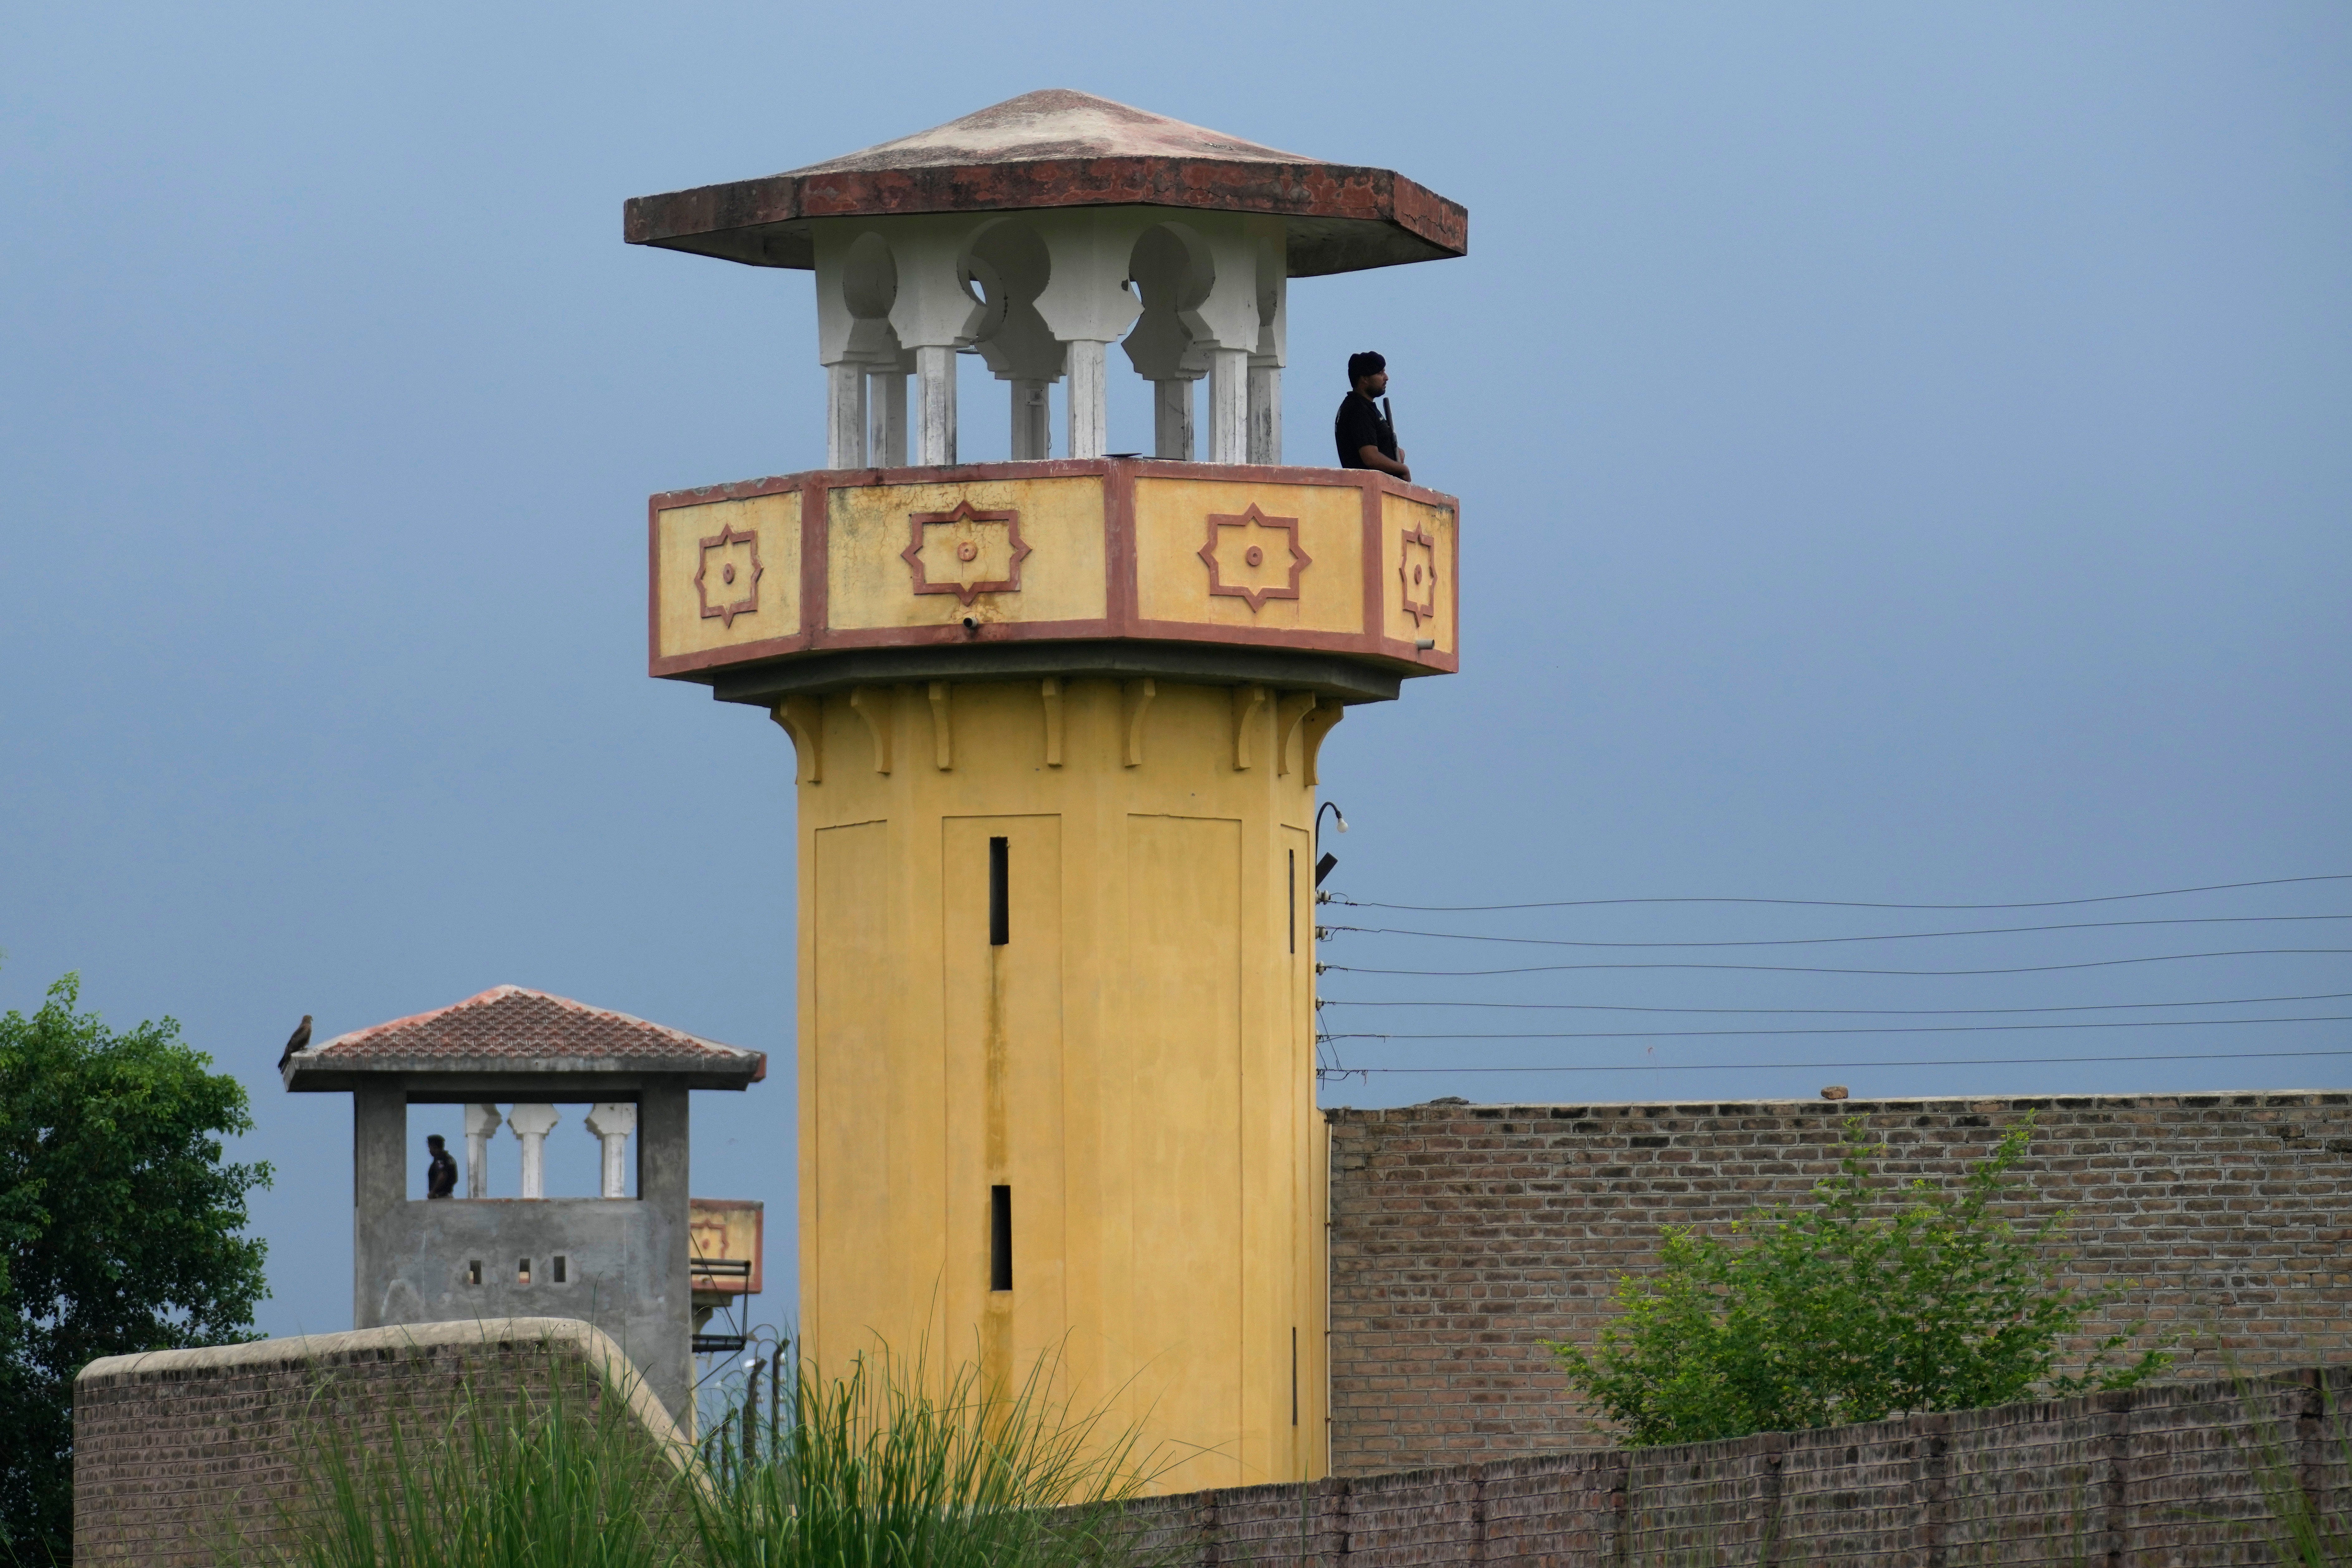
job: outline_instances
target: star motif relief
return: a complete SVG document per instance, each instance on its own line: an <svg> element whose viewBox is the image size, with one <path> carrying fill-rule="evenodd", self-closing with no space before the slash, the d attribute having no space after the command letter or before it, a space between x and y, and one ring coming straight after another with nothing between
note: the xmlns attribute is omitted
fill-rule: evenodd
<svg viewBox="0 0 2352 1568"><path fill-rule="evenodd" d="M729 631L735 616L757 613L759 580L765 570L759 557L757 530L735 531L730 524L717 536L700 538L698 570L693 580L698 591L700 619L719 618Z"/></svg>
<svg viewBox="0 0 2352 1568"><path fill-rule="evenodd" d="M1021 565L1032 549L1020 537L1017 509L979 510L963 499L950 511L910 513L910 544L900 553L910 568L914 594L954 594L967 607L982 593L1017 592L1021 590Z"/></svg>
<svg viewBox="0 0 2352 1568"><path fill-rule="evenodd" d="M1254 615L1266 600L1299 600L1299 578L1313 559L1297 543L1298 518L1265 516L1254 502L1242 515L1210 515L1207 540L1197 553L1209 569L1211 597L1243 597Z"/></svg>
<svg viewBox="0 0 2352 1568"><path fill-rule="evenodd" d="M1401 535L1401 560L1399 570L1402 591L1402 608L1421 625L1435 618L1437 571L1434 538L1423 529L1405 529Z"/></svg>

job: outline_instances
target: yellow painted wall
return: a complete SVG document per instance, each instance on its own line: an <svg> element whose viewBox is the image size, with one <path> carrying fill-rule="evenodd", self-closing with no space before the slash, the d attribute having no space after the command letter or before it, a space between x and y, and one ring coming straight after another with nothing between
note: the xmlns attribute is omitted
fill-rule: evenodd
<svg viewBox="0 0 2352 1568"><path fill-rule="evenodd" d="M796 490L769 495L666 507L658 515L656 534L656 652L664 656L688 654L791 635L801 630L800 574L802 497ZM699 594L694 579L707 559L713 579L730 563L746 571L755 551L760 567L756 609L729 616L703 616L703 608L740 602L749 596L743 585L707 580ZM704 539L729 538L728 545L705 548ZM746 533L755 536L751 543L737 542Z"/></svg>
<svg viewBox="0 0 2352 1568"><path fill-rule="evenodd" d="M945 686L948 767L939 767L938 708L925 685L824 696L804 729L823 748L819 779L799 784L803 1328L811 1354L835 1365L874 1338L954 1361L978 1354L992 1379L1014 1383L1040 1354L1063 1347L1080 1402L1111 1401L1172 1462L1158 1490L1320 1477L1327 1472L1323 1127L1313 1103L1313 800L1303 735L1278 748L1276 728L1305 710L1278 691L1237 703L1233 689L1159 683L1142 714L1139 763L1127 763L1137 691L1105 680L1065 684L1059 766L1048 764L1045 692L1033 681ZM989 1290L989 1188L1013 1188L1013 1289ZM990 839L1008 841L1009 940L989 943ZM1236 768L1236 723L1246 728L1248 768Z"/></svg>
<svg viewBox="0 0 2352 1568"><path fill-rule="evenodd" d="M1200 622L1213 626L1250 626L1336 632L1359 632L1364 624L1362 565L1363 494L1354 486L1191 479L1139 478L1135 500L1139 613L1148 620ZM1205 565L1197 555L1209 538L1208 519L1213 515L1244 516L1254 503L1265 517L1297 518L1298 544L1311 560L1298 571L1297 600L1262 599L1255 611L1243 597L1212 596ZM1229 564L1220 581L1256 588L1288 585L1287 560L1268 549L1255 573L1244 564ZM1265 531L1252 528L1248 536L1259 539Z"/></svg>
<svg viewBox="0 0 2352 1568"><path fill-rule="evenodd" d="M948 484L850 486L828 491L828 624L838 631L947 625L961 619L1040 621L1097 619L1107 614L1103 482L1098 476L969 480ZM910 566L902 555L912 540L912 514L953 511L962 502L978 510L1017 510L1019 533L1030 551L1022 560L1019 593L981 593L967 606L956 593L913 593ZM963 524L951 533L976 544L972 580L1003 580L987 574L1004 558L1004 525ZM926 566L929 581L945 580L947 559ZM934 547L926 555L951 555Z"/></svg>
<svg viewBox="0 0 2352 1568"><path fill-rule="evenodd" d="M1403 641L1433 640L1441 654L1458 653L1454 609L1454 585L1448 580L1454 569L1456 515L1453 509L1391 495L1382 496L1381 586L1385 635ZM1402 608L1404 595L1415 590L1409 575L1416 568L1437 573L1433 597L1417 600L1433 609L1433 617L1418 617ZM1420 535L1434 541L1429 548L1408 540L1408 535Z"/></svg>

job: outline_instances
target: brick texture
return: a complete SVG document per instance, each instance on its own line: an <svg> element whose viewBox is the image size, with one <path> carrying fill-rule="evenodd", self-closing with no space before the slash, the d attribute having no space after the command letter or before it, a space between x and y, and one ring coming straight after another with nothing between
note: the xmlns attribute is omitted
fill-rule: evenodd
<svg viewBox="0 0 2352 1568"><path fill-rule="evenodd" d="M2228 1365L2253 1372L2352 1359L2352 1094L2242 1093L2075 1099L1479 1106L1449 1103L1331 1113L1331 1332L1333 1469L1345 1476L1607 1445L1570 1398L1541 1340L1591 1343L1611 1312L1616 1280L1651 1268L1665 1225L1723 1228L1759 1203L1798 1199L1832 1171L1843 1118L1858 1115L1889 1149L1883 1174L1947 1182L1990 1150L2005 1129L2032 1112L2039 1130L2017 1176L2034 1197L2017 1218L2072 1210L2070 1278L2088 1286L2124 1285L2125 1295L2094 1333L2139 1316L2184 1337L2178 1379L2217 1376ZM1796 1489L1803 1478L1785 1467L1778 1485Z"/></svg>
<svg viewBox="0 0 2352 1568"><path fill-rule="evenodd" d="M2249 1380L2186 1384L1822 1430L1651 1449L1573 1452L1319 1482L1191 1494L1133 1504L1129 1516L1154 1568L1228 1568L1242 1563L1320 1568L1694 1568L1754 1564L1760 1568L1959 1568L1963 1565L2223 1568L2299 1560L2282 1551L2281 1500L2291 1492L2337 1532L2351 1531L2352 1368L2336 1367Z"/></svg>
<svg viewBox="0 0 2352 1568"><path fill-rule="evenodd" d="M378 1447L395 1426L427 1441L446 1431L467 1394L506 1404L523 1389L546 1390L559 1377L577 1385L587 1408L606 1398L626 1403L646 1433L649 1463L681 1443L667 1415L611 1340L585 1323L558 1319L513 1319L391 1328L100 1360L76 1379L74 1556L81 1563L200 1564L268 1558L289 1541L289 1523L316 1504L302 1460L328 1421L360 1443Z"/></svg>

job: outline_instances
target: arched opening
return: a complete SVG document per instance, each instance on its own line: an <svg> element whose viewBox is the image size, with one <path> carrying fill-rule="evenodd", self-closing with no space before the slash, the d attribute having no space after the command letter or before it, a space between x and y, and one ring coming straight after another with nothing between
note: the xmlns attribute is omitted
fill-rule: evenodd
<svg viewBox="0 0 2352 1568"><path fill-rule="evenodd" d="M1065 350L1034 305L1052 277L1049 247L1029 223L1004 219L983 227L970 240L959 263L965 287L987 310L972 347L998 380L1009 382L1011 411L1009 455L1013 461L1042 460L1051 455L1051 423L1048 388L1064 376Z"/></svg>
<svg viewBox="0 0 2352 1568"><path fill-rule="evenodd" d="M1195 461L1195 385L1211 368L1186 318L1206 298L1215 283L1214 258L1199 235L1187 225L1160 223L1142 233L1130 255L1130 274L1144 308L1121 345L1138 375L1153 385L1154 456L1167 460Z"/></svg>

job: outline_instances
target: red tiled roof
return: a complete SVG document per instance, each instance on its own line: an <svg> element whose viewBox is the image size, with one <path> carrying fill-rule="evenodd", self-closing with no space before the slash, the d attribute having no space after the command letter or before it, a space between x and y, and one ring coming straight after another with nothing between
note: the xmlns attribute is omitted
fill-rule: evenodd
<svg viewBox="0 0 2352 1568"><path fill-rule="evenodd" d="M591 1007L565 998L509 985L497 987L447 1007L352 1031L297 1055L289 1064L292 1070L370 1069L430 1071L477 1067L503 1072L599 1071L702 1072L751 1068L752 1082L765 1075L765 1054L715 1042L614 1011Z"/></svg>

